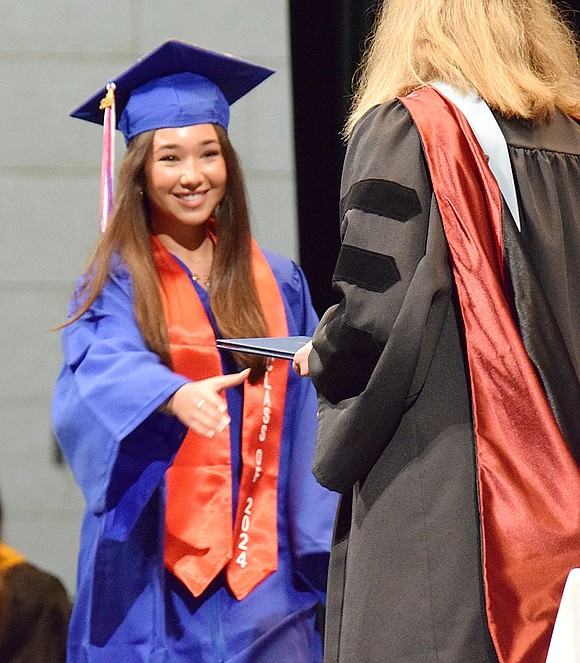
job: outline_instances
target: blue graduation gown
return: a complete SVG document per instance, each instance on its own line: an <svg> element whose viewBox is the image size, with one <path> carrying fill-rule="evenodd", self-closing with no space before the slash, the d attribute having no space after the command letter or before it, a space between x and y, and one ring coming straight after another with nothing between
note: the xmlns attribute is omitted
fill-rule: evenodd
<svg viewBox="0 0 580 663"><path fill-rule="evenodd" d="M69 634L68 662L178 663L182 661L245 663L306 663L321 661L321 637L315 625L317 604L324 602L327 564L337 496L318 485L310 473L316 434L316 396L310 381L297 378L290 367L282 436L278 493L278 568L240 603L232 596L221 573L201 596L195 599L163 565L165 490L164 477L187 431L177 419L157 409L188 379L171 371L146 347L134 317L130 276L123 266L116 266L103 292L85 316L63 330L64 364L57 381L52 410L54 431L86 500L79 553L77 593ZM283 298L290 335L311 335L317 321L302 271L289 260L266 253ZM239 475L241 394L230 388L227 395L232 423L232 459L235 494ZM200 288L197 292L210 314L207 298Z"/></svg>

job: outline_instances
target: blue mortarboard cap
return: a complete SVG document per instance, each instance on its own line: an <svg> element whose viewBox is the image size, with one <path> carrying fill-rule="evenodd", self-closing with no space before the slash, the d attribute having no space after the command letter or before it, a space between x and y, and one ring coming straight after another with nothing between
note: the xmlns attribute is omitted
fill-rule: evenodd
<svg viewBox="0 0 580 663"><path fill-rule="evenodd" d="M131 67L111 80L115 85L115 101L118 120L117 127L124 135L127 142L136 135L145 131L162 128L187 126L195 124L216 123L227 129L229 118L229 106L272 74L273 70L234 57L228 54L212 51L172 39L139 60ZM72 112L71 116L103 125L104 112L100 108L100 102L107 92L105 86Z"/></svg>

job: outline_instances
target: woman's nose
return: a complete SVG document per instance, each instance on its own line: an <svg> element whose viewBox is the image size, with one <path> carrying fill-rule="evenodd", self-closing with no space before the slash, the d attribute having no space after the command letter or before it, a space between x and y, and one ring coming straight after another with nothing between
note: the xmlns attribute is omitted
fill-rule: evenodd
<svg viewBox="0 0 580 663"><path fill-rule="evenodd" d="M189 186L189 187L197 185L201 180L202 176L200 170L192 159L191 161L184 162L182 172L180 178L180 183L184 186Z"/></svg>

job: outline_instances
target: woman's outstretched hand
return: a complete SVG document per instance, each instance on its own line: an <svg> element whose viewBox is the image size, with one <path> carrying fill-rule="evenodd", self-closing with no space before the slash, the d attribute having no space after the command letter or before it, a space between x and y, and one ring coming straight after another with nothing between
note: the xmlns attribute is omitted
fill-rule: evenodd
<svg viewBox="0 0 580 663"><path fill-rule="evenodd" d="M177 390L167 402L164 409L174 415L185 425L192 430L209 438L213 437L215 433L223 431L230 424L230 418L227 413L227 405L224 397L220 395L224 389L242 384L249 374L251 369L246 369L238 373L229 375L217 376L193 382L187 383Z"/></svg>
<svg viewBox="0 0 580 663"><path fill-rule="evenodd" d="M310 353L312 349L312 341L309 341L296 352L294 356L292 365L295 372L300 376L304 377L309 375L309 370L308 361Z"/></svg>

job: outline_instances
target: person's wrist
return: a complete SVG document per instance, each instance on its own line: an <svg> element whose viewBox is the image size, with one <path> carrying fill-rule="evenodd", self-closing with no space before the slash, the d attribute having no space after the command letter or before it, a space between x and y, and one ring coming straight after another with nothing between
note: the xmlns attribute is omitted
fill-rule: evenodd
<svg viewBox="0 0 580 663"><path fill-rule="evenodd" d="M164 402L160 407L159 410L164 413L167 414L172 415L174 414L173 407L173 396L172 396Z"/></svg>

